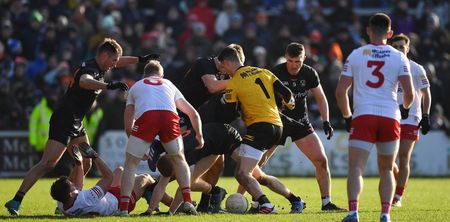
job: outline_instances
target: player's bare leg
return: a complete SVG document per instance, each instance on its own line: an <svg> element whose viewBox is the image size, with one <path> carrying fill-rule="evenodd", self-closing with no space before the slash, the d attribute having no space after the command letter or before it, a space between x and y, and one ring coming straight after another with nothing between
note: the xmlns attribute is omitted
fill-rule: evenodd
<svg viewBox="0 0 450 222"><path fill-rule="evenodd" d="M122 173L123 175L124 168L120 166L116 168L113 172L113 182L111 183L111 187L117 187L121 185Z"/></svg>
<svg viewBox="0 0 450 222"><path fill-rule="evenodd" d="M347 192L349 204L349 216L353 216L358 217L358 203L363 186L363 175L367 162L369 156L369 152L367 150L350 146L349 150L348 159L349 166L347 180Z"/></svg>
<svg viewBox="0 0 450 222"><path fill-rule="evenodd" d="M396 148L394 153L389 154L387 153L381 153L378 151L377 160L378 164L378 168L380 179L379 186L379 190L381 202L381 214L382 218L385 214L389 218L390 211L395 187L395 181L393 173L393 165L398 147ZM388 142L386 143L377 143L378 150L380 150L379 146L390 146L393 144ZM398 146L398 143L395 145Z"/></svg>
<svg viewBox="0 0 450 222"><path fill-rule="evenodd" d="M156 182L149 174L141 174L135 177L135 181L133 191L135 193L136 197L136 201L142 197L145 192L146 188Z"/></svg>
<svg viewBox="0 0 450 222"><path fill-rule="evenodd" d="M135 175L136 169L141 159L134 156L127 152L126 154L123 173L122 172L121 185L121 194L119 206L120 212L121 215L124 216L128 215L128 209L129 203L131 199L132 190L133 190L135 183Z"/></svg>
<svg viewBox="0 0 450 222"><path fill-rule="evenodd" d="M393 205L396 206L401 206L401 199L409 179L410 171L410 163L412 152L414 147L415 141L406 139L402 139L401 141L400 139L400 146L399 151L397 156L398 156L399 161L396 182L396 186L395 193L393 201Z"/></svg>
<svg viewBox="0 0 450 222"><path fill-rule="evenodd" d="M23 180L21 185L15 195L14 198L6 203L5 206L11 215L19 215L20 205L23 199L26 194L37 181L39 179L52 170L60 160L66 149L65 145L57 141L53 140L48 140L42 156L41 160L28 171Z"/></svg>

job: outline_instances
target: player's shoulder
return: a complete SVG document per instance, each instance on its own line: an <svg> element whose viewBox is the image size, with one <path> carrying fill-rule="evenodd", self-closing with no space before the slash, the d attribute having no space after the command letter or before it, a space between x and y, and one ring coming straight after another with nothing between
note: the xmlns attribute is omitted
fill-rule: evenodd
<svg viewBox="0 0 450 222"><path fill-rule="evenodd" d="M306 64L303 64L302 67L299 72L301 72L303 74L311 74L315 75L317 72L314 68Z"/></svg>
<svg viewBox="0 0 450 222"><path fill-rule="evenodd" d="M80 71L87 72L98 72L99 70L98 64L97 63L95 59L88 59L90 60L83 61L80 65L79 67Z"/></svg>

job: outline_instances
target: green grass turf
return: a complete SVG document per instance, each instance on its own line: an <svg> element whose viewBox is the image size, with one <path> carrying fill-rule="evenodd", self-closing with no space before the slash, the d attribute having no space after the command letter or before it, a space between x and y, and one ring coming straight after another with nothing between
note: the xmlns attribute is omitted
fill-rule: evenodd
<svg viewBox="0 0 450 222"><path fill-rule="evenodd" d="M194 220L201 221L212 221L216 222L225 221L254 222L277 221L340 221L346 214L345 212L335 213L325 213L320 210L321 202L318 187L314 178L292 178L280 178L294 193L301 196L307 202L307 207L301 215L288 215L290 207L286 199L265 189L269 198L277 207L278 215L236 215L232 214L189 216L157 217L148 218L136 216L147 208L144 200L139 201L135 210L130 218L110 217L67 218L53 215L56 204L49 195L49 189L53 179L42 179L32 188L23 201L21 209L21 217L10 217L3 205L8 200L12 197L20 184L21 180L17 179L0 179L0 203L3 207L0 211L0 220L41 221L53 221L58 220L107 222L118 221L171 221L190 222ZM411 178L403 202L403 207L393 209L391 215L392 221L450 221L450 178ZM379 221L380 204L378 192L378 178L365 178L365 184L360 203L360 221ZM335 178L331 180L333 185L332 192L333 202L342 207L347 208L346 183L346 178ZM228 193L234 192L238 186L233 178L221 178L218 185L227 189ZM87 189L96 183L97 179L91 178L86 183ZM172 182L168 190L172 194L177 184ZM198 201L200 197L199 193L194 193L193 198ZM168 210L165 206L161 210ZM247 199L251 200L247 193Z"/></svg>

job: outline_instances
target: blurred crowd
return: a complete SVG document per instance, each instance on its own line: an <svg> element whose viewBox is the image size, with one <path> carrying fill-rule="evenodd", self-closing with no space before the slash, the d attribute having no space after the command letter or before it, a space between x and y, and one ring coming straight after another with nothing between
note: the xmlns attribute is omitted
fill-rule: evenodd
<svg viewBox="0 0 450 222"><path fill-rule="evenodd" d="M412 39L409 57L425 67L431 84L432 100L432 129L443 129L450 133L450 99L445 95L450 95L450 25L449 18L450 4L448 0L375 0L371 1L353 0L226 0L222 1L204 0L46 0L0 0L0 16L1 20L0 39L0 130L27 130L31 111L45 97L48 107L52 108L64 91L74 71L81 61L94 56L97 44L105 37L117 39L123 47L125 55L142 55L150 53L160 53L166 77L177 85L197 57L214 55L227 44L236 43L243 45L247 65L269 68L281 61L285 48L290 42L297 41L305 45L307 58L305 63L314 67L318 72L330 106L331 123L337 128L342 127L341 116L335 103L334 92L344 60L353 49L367 42L365 28L368 16L378 11L388 12L392 19L394 34L405 33ZM109 129L123 129L124 93L116 92L104 92L99 99L97 109L103 109L104 113L98 127L98 135ZM140 78L143 66L135 65L112 71L107 75L110 80L127 80L131 84ZM316 127L320 117L314 100L309 100L310 119Z"/></svg>

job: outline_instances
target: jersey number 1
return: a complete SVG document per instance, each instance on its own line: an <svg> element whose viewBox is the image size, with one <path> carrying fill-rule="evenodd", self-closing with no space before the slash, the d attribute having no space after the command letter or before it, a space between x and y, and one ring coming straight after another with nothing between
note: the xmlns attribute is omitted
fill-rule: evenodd
<svg viewBox="0 0 450 222"><path fill-rule="evenodd" d="M383 61L368 61L367 63L367 67L369 68L373 66L375 66L374 70L372 71L372 75L376 76L378 79L378 81L376 82L367 81L366 84L367 85L372 88L378 88L382 86L384 82L384 77L383 73L380 72L380 69L384 66L385 62Z"/></svg>
<svg viewBox="0 0 450 222"><path fill-rule="evenodd" d="M256 78L255 81L256 84L260 86L265 95L267 99L270 99L270 96L261 79L260 78Z"/></svg>

